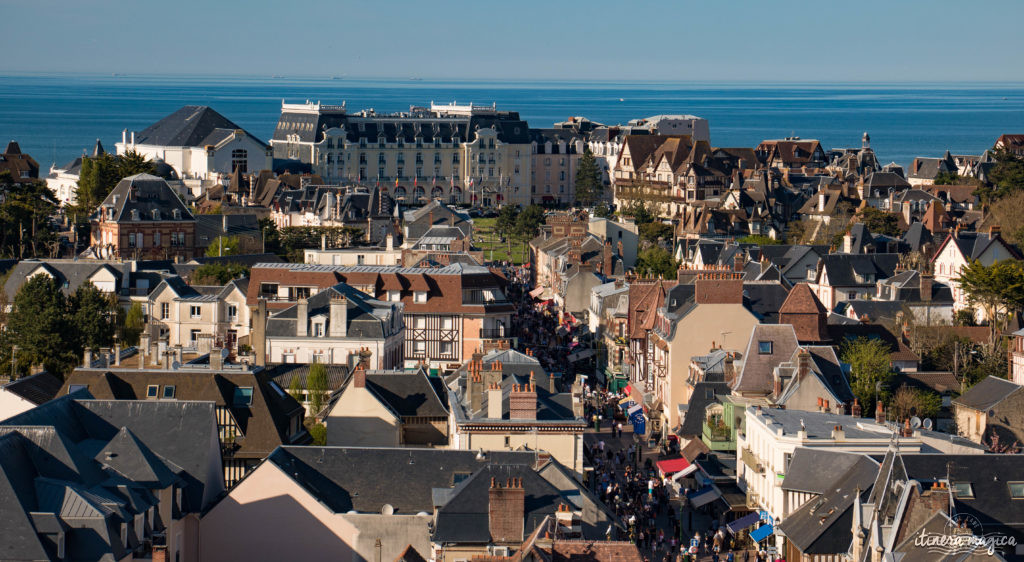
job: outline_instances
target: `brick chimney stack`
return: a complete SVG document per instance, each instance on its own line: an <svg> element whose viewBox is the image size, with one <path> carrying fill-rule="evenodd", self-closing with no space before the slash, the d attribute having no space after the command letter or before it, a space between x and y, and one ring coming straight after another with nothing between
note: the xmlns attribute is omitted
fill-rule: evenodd
<svg viewBox="0 0 1024 562"><path fill-rule="evenodd" d="M358 365L353 372L353 386L356 388L365 388L366 378L366 373L365 369L362 365Z"/></svg>
<svg viewBox="0 0 1024 562"><path fill-rule="evenodd" d="M920 300L924 302L931 301L933 288L933 281L934 279L932 275L922 273L919 274L920 282Z"/></svg>
<svg viewBox="0 0 1024 562"><path fill-rule="evenodd" d="M738 250L734 256L733 264L733 268L734 272L742 272L744 268L744 257L741 251Z"/></svg>
<svg viewBox="0 0 1024 562"><path fill-rule="evenodd" d="M730 272L703 273L698 275L694 282L695 288L695 303L700 304L743 304L743 283L741 274Z"/></svg>
<svg viewBox="0 0 1024 562"><path fill-rule="evenodd" d="M500 385L496 383L492 383L488 386L487 395L488 402L487 407L487 419L502 419L502 393Z"/></svg>
<svg viewBox="0 0 1024 562"><path fill-rule="evenodd" d="M603 250L602 261L602 268L601 273L606 276L612 275L613 269L613 257L611 240L606 238Z"/></svg>
<svg viewBox="0 0 1024 562"><path fill-rule="evenodd" d="M857 398L855 396L851 410L851 415L858 418L862 416L862 408Z"/></svg>
<svg viewBox="0 0 1024 562"><path fill-rule="evenodd" d="M517 478L507 479L504 486L493 477L489 491L488 520L491 541L495 543L511 543L518 544L522 542L524 537L525 493L521 479Z"/></svg>
<svg viewBox="0 0 1024 562"><path fill-rule="evenodd" d="M517 384L513 385L512 391L509 396L509 415L510 419L528 420L536 420L537 408L537 395L534 383L528 383L521 385Z"/></svg>
<svg viewBox="0 0 1024 562"><path fill-rule="evenodd" d="M805 349L800 351L797 358L797 374L796 372L797 381L802 381L810 374L811 364L811 357L809 352Z"/></svg>
<svg viewBox="0 0 1024 562"><path fill-rule="evenodd" d="M880 424L884 424L885 420L885 413L881 402L880 400L876 402L875 422Z"/></svg>

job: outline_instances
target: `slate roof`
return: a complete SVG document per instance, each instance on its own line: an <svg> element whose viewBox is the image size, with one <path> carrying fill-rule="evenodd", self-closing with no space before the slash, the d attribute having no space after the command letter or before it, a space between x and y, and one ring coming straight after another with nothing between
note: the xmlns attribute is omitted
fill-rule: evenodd
<svg viewBox="0 0 1024 562"><path fill-rule="evenodd" d="M133 288L138 288L138 280L148 279L150 291L156 287L161 276L152 272L142 271L131 272L129 263L106 262L95 260L38 260L32 259L19 261L11 268L4 284L4 291L11 300L31 274L41 268L55 279L58 287L66 295L72 294L100 270L107 269L116 282L118 291L122 288L124 276L129 275L129 285Z"/></svg>
<svg viewBox="0 0 1024 562"><path fill-rule="evenodd" d="M826 345L822 346L805 346L795 352L788 362L780 365L780 369L789 369L793 377L779 399L779 403L784 404L787 400L797 389L800 383L796 376L798 365L798 355L803 351L809 352L811 360L810 370L819 380L824 388L829 391L836 400L843 404L851 404L854 398L851 388L833 346Z"/></svg>
<svg viewBox="0 0 1024 562"><path fill-rule="evenodd" d="M824 494L832 490L837 480L857 464L866 460L873 464L877 471L878 463L861 454L847 451L835 450L825 448L797 447L793 453L782 484L783 490L817 494Z"/></svg>
<svg viewBox="0 0 1024 562"><path fill-rule="evenodd" d="M100 205L99 210L113 209L113 219L105 214L101 219L119 222L195 222L194 218L188 209L163 178L147 174L138 174L121 179ZM100 220L99 214L95 213L92 220ZM174 210L179 212L178 218L174 218Z"/></svg>
<svg viewBox="0 0 1024 562"><path fill-rule="evenodd" d="M370 371L366 373L366 388L393 412L404 418L417 416L448 418L447 395L443 384L433 385L433 381L442 382L438 377L429 377L422 369L414 373Z"/></svg>
<svg viewBox="0 0 1024 562"><path fill-rule="evenodd" d="M1012 394L1019 391L1022 387L1008 380L992 376L988 376L974 385L963 394L954 400L952 404L962 406L976 410L986 412L997 405Z"/></svg>
<svg viewBox="0 0 1024 562"><path fill-rule="evenodd" d="M291 423L294 416L304 416L303 407L262 370L246 370L237 366L217 371L204 365L173 370L119 367L105 368L77 368L64 383L61 393L66 394L71 385L85 385L89 393L99 399L131 402L138 401L145 403L164 400L146 400L148 386L155 385L161 394L167 386L174 386L175 401L201 400L209 401L229 409L242 435L234 443L237 447L234 456L242 458L263 458L279 445L308 442L309 436L305 431L291 435ZM236 403L235 396L239 389L252 388L251 404Z"/></svg>
<svg viewBox="0 0 1024 562"><path fill-rule="evenodd" d="M887 278L893 275L898 264L899 254L829 254L821 257L822 266L827 274L829 286L837 287L875 286L876 281Z"/></svg>
<svg viewBox="0 0 1024 562"><path fill-rule="evenodd" d="M694 384L692 393L684 416L680 423L679 435L686 437L700 437L702 433L707 407L717 402L719 396L729 394L730 390L728 384L723 381L702 381ZM708 397L708 391L712 393Z"/></svg>
<svg viewBox="0 0 1024 562"><path fill-rule="evenodd" d="M62 385L62 379L48 372L44 371L15 380L3 385L2 389L38 405L53 399L58 393Z"/></svg>
<svg viewBox="0 0 1024 562"><path fill-rule="evenodd" d="M208 106L185 105L135 135L136 143L148 145L182 147L199 147L216 144L235 131L243 129ZM264 145L257 137L245 132L249 136Z"/></svg>
<svg viewBox="0 0 1024 562"><path fill-rule="evenodd" d="M771 392L773 387L773 371L775 367L790 359L799 346L795 330L791 324L759 324L754 326L744 354L744 361L740 373L732 387L733 392L756 394L767 394ZM758 344L762 341L772 341L772 354L758 354Z"/></svg>
<svg viewBox="0 0 1024 562"><path fill-rule="evenodd" d="M401 310L401 303L379 301L344 283L339 283L310 297L307 302L307 333L309 338L314 338L311 326L313 317L326 314L327 318L324 327L326 339L330 329L330 305L332 298L341 295L346 296L346 338L361 339L384 339L394 332L387 324L387 318ZM285 309L271 314L267 321L266 335L270 337L296 337L298 305L293 305Z"/></svg>

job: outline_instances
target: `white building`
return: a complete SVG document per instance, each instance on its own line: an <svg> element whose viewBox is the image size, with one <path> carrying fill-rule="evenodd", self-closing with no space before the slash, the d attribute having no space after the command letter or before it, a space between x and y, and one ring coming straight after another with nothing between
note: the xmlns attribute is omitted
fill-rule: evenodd
<svg viewBox="0 0 1024 562"><path fill-rule="evenodd" d="M970 308L968 296L960 287L959 278L961 271L972 261L976 260L984 266L990 266L996 262L1009 259L1020 259L1020 255L1001 238L999 227L993 225L987 233L973 232L953 232L941 243L932 260L932 267L935 281L948 285L952 291L954 312ZM978 320L985 321L984 311L976 310Z"/></svg>
<svg viewBox="0 0 1024 562"><path fill-rule="evenodd" d="M690 135L694 141L703 141L710 142L709 124L707 119L692 115L657 115L640 119L631 120L628 125L640 128L644 128L656 135Z"/></svg>
<svg viewBox="0 0 1024 562"><path fill-rule="evenodd" d="M173 168L181 179L195 183L202 180L219 181L227 177L236 169L243 174L255 173L272 167L271 151L268 145L209 107L189 105L181 108L138 133L123 130L121 142L115 144L118 156L132 150L152 160L165 162Z"/></svg>

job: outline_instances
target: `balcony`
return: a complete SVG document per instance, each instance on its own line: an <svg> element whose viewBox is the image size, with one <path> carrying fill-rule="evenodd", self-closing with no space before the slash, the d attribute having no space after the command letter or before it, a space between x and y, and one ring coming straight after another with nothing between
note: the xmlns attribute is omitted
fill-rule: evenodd
<svg viewBox="0 0 1024 562"><path fill-rule="evenodd" d="M732 434L731 429L726 426L719 425L716 420L705 420L702 426L702 440L708 447L714 451L735 451L736 447L736 441Z"/></svg>
<svg viewBox="0 0 1024 562"><path fill-rule="evenodd" d="M512 337L508 334L509 330L503 327L498 328L485 328L480 330L480 337L483 339L499 339Z"/></svg>
<svg viewBox="0 0 1024 562"><path fill-rule="evenodd" d="M748 448L743 448L741 451L741 459L744 464L754 472L758 474L764 474L765 470L764 465L758 457Z"/></svg>

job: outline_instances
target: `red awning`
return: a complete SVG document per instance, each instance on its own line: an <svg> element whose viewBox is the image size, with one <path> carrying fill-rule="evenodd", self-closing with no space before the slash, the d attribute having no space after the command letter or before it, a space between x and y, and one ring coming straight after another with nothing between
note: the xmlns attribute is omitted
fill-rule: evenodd
<svg viewBox="0 0 1024 562"><path fill-rule="evenodd" d="M690 463L684 458L680 457L680 458L660 460L655 463L661 473L665 475L673 474L680 471L684 470L690 466Z"/></svg>

